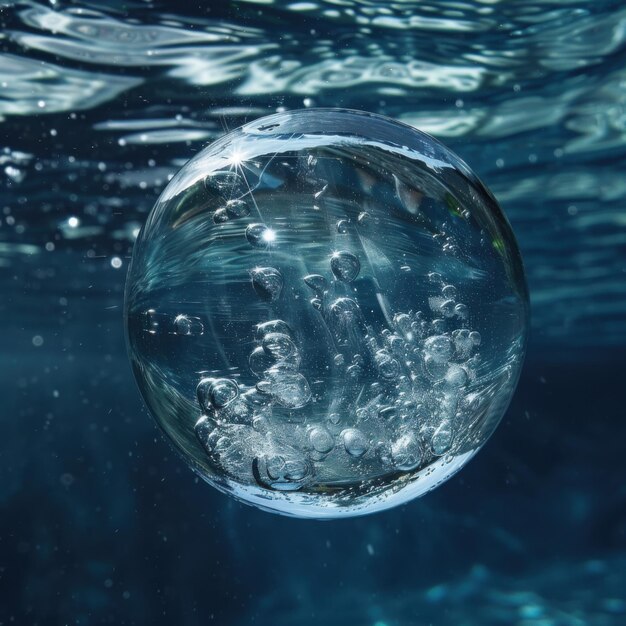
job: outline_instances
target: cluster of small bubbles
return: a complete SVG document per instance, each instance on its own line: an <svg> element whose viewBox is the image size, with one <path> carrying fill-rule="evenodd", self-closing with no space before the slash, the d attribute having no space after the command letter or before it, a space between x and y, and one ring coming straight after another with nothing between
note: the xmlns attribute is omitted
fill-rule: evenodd
<svg viewBox="0 0 626 626"><path fill-rule="evenodd" d="M280 452L256 457L253 462L253 474L259 484L268 488L279 491L290 491L302 488L312 477L312 467L310 462L301 454L294 450Z"/></svg>
<svg viewBox="0 0 626 626"><path fill-rule="evenodd" d="M440 295L431 296L429 299L429 305L432 312L441 316L445 319L457 318L463 321L469 320L469 309L465 303L457 301L458 291L454 285L450 284L444 284L441 275L432 272L428 276L430 282L441 286Z"/></svg>
<svg viewBox="0 0 626 626"><path fill-rule="evenodd" d="M237 384L234 380L218 378L219 379L209 378L203 378L197 386L196 391L199 405L205 414L213 414L215 410L223 408L238 397L239 393L239 389Z"/></svg>
<svg viewBox="0 0 626 626"><path fill-rule="evenodd" d="M448 361L452 355L453 349L451 339L445 335L435 335L427 338L424 343L424 352L425 358L431 357L435 363L443 363Z"/></svg>
<svg viewBox="0 0 626 626"><path fill-rule="evenodd" d="M392 443L390 447L392 463L398 470L407 471L413 470L420 465L422 458L422 449L418 438L414 432L409 432L402 435Z"/></svg>
<svg viewBox="0 0 626 626"><path fill-rule="evenodd" d="M376 352L375 359L375 363L381 377L388 380L396 379L400 372L400 366L397 360L391 356L387 350L381 349Z"/></svg>
<svg viewBox="0 0 626 626"><path fill-rule="evenodd" d="M203 414L196 424L196 435L214 463L230 474L239 470L246 471L260 486L280 491L300 489L313 477L314 468L303 449L285 443L285 426L290 420L289 414L281 414L281 410L295 411L304 407L310 402L312 394L307 379L298 370L301 358L290 327L280 318L257 324L254 340L261 343L253 348L249 360L250 373L257 379L256 384L244 390L232 379L204 377L197 386L197 401ZM334 448L334 438L324 426L318 425L308 431L308 448L312 459L321 460ZM245 433L244 442L254 436L255 446L241 448L234 467L231 456L221 453L217 442L222 441L222 448L235 445L227 439L235 434L239 437ZM230 432L226 425L236 423L240 428ZM247 457L251 460L249 466L241 468ZM213 416L215 420L208 420L206 416Z"/></svg>
<svg viewBox="0 0 626 626"><path fill-rule="evenodd" d="M501 415L501 397L510 393L524 339L523 304L510 284L516 272L501 272L505 257L478 240L495 240L491 225L482 232L477 225L502 222L482 219L492 202L482 202L481 190L471 186L444 192L430 183L432 154L445 160L446 149L420 136L398 147L401 162L356 141L349 150L328 135L308 127L291 129L290 112L271 120L251 124L234 133L213 158L187 197L178 190L168 201L178 217L187 202L192 227L178 229L176 219L153 228L153 237L180 237L173 246L163 244L162 250L180 250L180 257L159 276L153 268L131 269L148 294L156 283L166 285L155 299L142 298L133 348L143 386L154 390L164 371L176 371L176 360L189 355L191 388L174 383L176 395L150 405L170 436L192 457L197 470L224 489L261 506L301 515L310 503L321 516L377 509L425 476L425 483L442 482L468 459L487 437L484 423L495 424ZM497 309L521 321L518 335L491 313ZM424 141L425 160L411 164L410 154ZM192 250L186 255L184 233L198 234ZM148 355L157 355L167 363L153 368ZM225 155L230 169L211 170ZM453 187L468 178L459 168ZM336 132L345 142L345 125L339 125ZM131 292L130 318L136 325ZM445 467L457 458L455 469Z"/></svg>

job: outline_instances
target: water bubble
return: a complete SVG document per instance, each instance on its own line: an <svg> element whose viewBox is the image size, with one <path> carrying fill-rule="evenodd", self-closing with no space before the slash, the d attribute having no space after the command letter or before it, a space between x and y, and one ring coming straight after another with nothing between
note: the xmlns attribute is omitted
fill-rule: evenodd
<svg viewBox="0 0 626 626"><path fill-rule="evenodd" d="M218 198L227 197L232 197L234 191L239 191L243 192L245 188L245 182L237 172L229 170L219 170L207 176L204 181L206 190Z"/></svg>
<svg viewBox="0 0 626 626"><path fill-rule="evenodd" d="M450 318L454 316L455 312L455 304L454 300L445 300L440 306L440 311L446 318Z"/></svg>
<svg viewBox="0 0 626 626"><path fill-rule="evenodd" d="M126 290L127 331L132 368L151 412L175 447L205 480L243 501L289 515L326 518L362 514L395 506L424 493L450 476L450 460L458 470L493 431L511 397L523 358L527 320L527 295L516 243L494 200L449 150L421 132L374 114L310 109L254 121L213 142L172 178L135 241Z"/></svg>
<svg viewBox="0 0 626 626"><path fill-rule="evenodd" d="M240 199L234 199L227 202L225 209L229 217L233 219L243 217L250 215L250 208L246 202Z"/></svg>
<svg viewBox="0 0 626 626"><path fill-rule="evenodd" d="M239 391L237 383L233 380L220 378L212 380L208 387L208 399L211 405L216 408L222 408L226 406L231 402L237 398Z"/></svg>
<svg viewBox="0 0 626 626"><path fill-rule="evenodd" d="M418 437L413 432L409 432L402 435L395 441L391 445L391 459L395 467L400 470L406 471L410 471L418 467L422 460L422 452Z"/></svg>
<svg viewBox="0 0 626 626"><path fill-rule="evenodd" d="M223 208L217 209L213 215L213 221L217 224L223 223L228 221L229 219L228 213L227 213L226 209L222 207Z"/></svg>
<svg viewBox="0 0 626 626"><path fill-rule="evenodd" d="M396 314L393 319L394 325L399 331L405 335L409 335L412 331L412 320L410 316L404 312L400 314Z"/></svg>
<svg viewBox="0 0 626 626"><path fill-rule="evenodd" d="M378 415L381 419L386 421L391 419L395 417L397 413L396 407L391 406L387 406L382 408L378 411Z"/></svg>
<svg viewBox="0 0 626 626"><path fill-rule="evenodd" d="M241 395L243 401L255 409L268 406L271 401L266 394L262 394L255 388L248 390Z"/></svg>
<svg viewBox="0 0 626 626"><path fill-rule="evenodd" d="M271 425L268 419L263 415L258 415L253 417L252 425L255 430L260 433L266 435L271 431Z"/></svg>
<svg viewBox="0 0 626 626"><path fill-rule="evenodd" d="M326 425L329 431L334 435L339 434L343 428L342 423L341 415L338 413L330 413L326 420Z"/></svg>
<svg viewBox="0 0 626 626"><path fill-rule="evenodd" d="M435 334L440 335L445 332L446 328L446 319L437 318L432 320L431 325L432 330Z"/></svg>
<svg viewBox="0 0 626 626"><path fill-rule="evenodd" d="M249 225L248 225L245 231L245 235L248 242L253 246L257 248L266 248L276 239L275 231L261 223L254 223Z"/></svg>
<svg viewBox="0 0 626 626"><path fill-rule="evenodd" d="M208 454L208 459L215 472L232 478L244 475L251 484L254 480L250 455L250 449L264 449L265 438L250 425L240 424L220 423L216 431L211 437L215 442L212 452Z"/></svg>
<svg viewBox="0 0 626 626"><path fill-rule="evenodd" d="M427 375L432 381L439 381L443 380L448 370L447 363L436 358L430 355L426 355L424 358L424 368Z"/></svg>
<svg viewBox="0 0 626 626"><path fill-rule="evenodd" d="M455 364L452 364L447 371L444 378L446 385L452 388L459 388L463 386L467 383L468 377L466 370L462 367Z"/></svg>
<svg viewBox="0 0 626 626"><path fill-rule="evenodd" d="M442 290L442 294L444 298L451 300L455 299L457 295L457 288L452 285L448 284L443 286Z"/></svg>
<svg viewBox="0 0 626 626"><path fill-rule="evenodd" d="M316 426L309 429L308 434L308 441L311 448L315 455L316 460L321 460L322 457L330 453L334 446L334 438L328 429L322 426Z"/></svg>
<svg viewBox="0 0 626 626"><path fill-rule="evenodd" d="M396 378L400 373L400 366L397 360L392 357L386 350L379 350L375 356L375 360L376 366L382 378L389 380Z"/></svg>
<svg viewBox="0 0 626 626"><path fill-rule="evenodd" d="M279 359L284 359L294 354L297 350L295 345L288 335L276 332L265 334L262 345L263 349L274 358Z"/></svg>
<svg viewBox="0 0 626 626"><path fill-rule="evenodd" d="M368 224L370 219L369 213L365 212L365 211L360 213L359 214L357 218L357 222L359 226L364 226Z"/></svg>
<svg viewBox="0 0 626 626"><path fill-rule="evenodd" d="M351 456L357 458L361 457L366 453L369 448L369 442L361 430L354 428L344 429L341 434L346 452Z"/></svg>
<svg viewBox="0 0 626 626"><path fill-rule="evenodd" d="M198 439L210 456L214 451L220 435L216 421L206 416L201 416L195 426L195 432Z"/></svg>
<svg viewBox="0 0 626 626"><path fill-rule="evenodd" d="M330 307L330 311L333 317L338 320L353 321L360 316L360 309L357 303L352 298L339 298L333 302Z"/></svg>
<svg viewBox="0 0 626 626"><path fill-rule="evenodd" d="M230 401L217 413L217 417L219 417L220 422L227 422L233 424L244 424L251 425L254 413L254 408L250 403L248 398L243 398L241 394L231 401Z"/></svg>
<svg viewBox="0 0 626 626"><path fill-rule="evenodd" d="M463 320L467 320L469 316L469 310L467 306L463 303L458 303L454 308L454 314L458 317Z"/></svg>
<svg viewBox="0 0 626 626"><path fill-rule="evenodd" d="M351 282L355 280L359 273L360 269L360 263L357 257L352 253L345 251L341 251L333 253L330 263L332 272L337 279L346 282Z"/></svg>
<svg viewBox="0 0 626 626"><path fill-rule="evenodd" d="M196 388L196 395L199 406L203 413L213 413L213 407L209 399L208 390L214 379L209 377L201 379Z"/></svg>
<svg viewBox="0 0 626 626"><path fill-rule="evenodd" d="M391 457L391 447L388 441L377 441L374 445L374 454L376 458L380 464L382 468L387 469L393 469L393 460Z"/></svg>
<svg viewBox="0 0 626 626"><path fill-rule="evenodd" d="M361 367L365 364L365 360L363 356L359 353L355 353L353 356L352 362L356 365L361 366Z"/></svg>
<svg viewBox="0 0 626 626"><path fill-rule="evenodd" d="M466 329L460 329L453 331L452 336L455 348L455 355L462 360L466 359L469 357L474 346L474 343L470 337L470 331Z"/></svg>
<svg viewBox="0 0 626 626"><path fill-rule="evenodd" d="M174 333L178 335L191 336L203 335L204 331L204 327L203 324L199 318L181 314L180 314L175 317L173 325L174 327Z"/></svg>
<svg viewBox="0 0 626 626"><path fill-rule="evenodd" d="M287 371L273 367L267 373L267 381L269 385L267 388L273 399L280 405L289 409L296 409L304 407L311 400L311 391L308 382L304 376L300 373Z"/></svg>
<svg viewBox="0 0 626 626"><path fill-rule="evenodd" d="M405 343L399 336L394 334L387 338L386 342L391 351L397 354L402 353L405 347Z"/></svg>
<svg viewBox="0 0 626 626"><path fill-rule="evenodd" d="M444 422L434 431L431 442L431 446L433 454L440 456L444 455L450 449L453 438L453 433L449 423Z"/></svg>
<svg viewBox="0 0 626 626"><path fill-rule="evenodd" d="M453 353L453 346L450 338L445 335L435 335L437 336L432 336L426 339L424 343L424 351L426 355L432 358L435 362L440 363L448 361L451 357Z"/></svg>
<svg viewBox="0 0 626 626"><path fill-rule="evenodd" d="M353 364L354 365L350 365L347 369L346 372L349 378L355 379L361 376L363 372L363 370L359 365Z"/></svg>
<svg viewBox="0 0 626 626"><path fill-rule="evenodd" d="M325 277L318 274L311 274L304 277L305 284L319 295L323 295L324 292L328 290L329 286L328 282Z"/></svg>
<svg viewBox="0 0 626 626"><path fill-rule="evenodd" d="M261 323L256 325L256 335L257 339L263 339L268 333L279 333L293 338L293 331L287 323L280 319L276 319Z"/></svg>
<svg viewBox="0 0 626 626"><path fill-rule="evenodd" d="M258 483L263 486L280 491L291 491L301 489L312 477L313 469L309 461L301 454L294 450L290 450L282 453L278 452L257 457L253 461L253 473Z"/></svg>
<svg viewBox="0 0 626 626"><path fill-rule="evenodd" d="M249 368L254 375L258 377L262 377L265 371L270 369L275 363L275 358L262 347L257 347L251 353L248 360Z"/></svg>
<svg viewBox="0 0 626 626"><path fill-rule="evenodd" d="M273 301L277 300L280 296L283 286L283 278L281 274L277 269L270 267L255 268L250 272L254 289L261 299Z"/></svg>

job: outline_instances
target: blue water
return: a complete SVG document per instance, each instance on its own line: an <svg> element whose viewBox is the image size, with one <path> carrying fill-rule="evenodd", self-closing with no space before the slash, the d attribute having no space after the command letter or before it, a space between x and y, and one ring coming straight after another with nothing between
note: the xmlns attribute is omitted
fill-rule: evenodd
<svg viewBox="0 0 626 626"><path fill-rule="evenodd" d="M623 370L626 339L626 214L624 210L626 10L621 2L374 2L363 0L292 2L242 0L194 6L162 2L5 2L0 5L0 187L0 320L0 624L352 624L398 626L418 624L623 624L626 620L626 515ZM283 519L241 505L200 483L166 443L144 409L127 362L122 320L124 279L136 233L168 180L187 160L224 131L268 113L311 106L340 106L383 113L433 134L460 155L493 191L512 224L522 251L531 294L532 328L527 360L515 398L499 428L475 460L435 493L393 511L354 520L324 523Z"/></svg>

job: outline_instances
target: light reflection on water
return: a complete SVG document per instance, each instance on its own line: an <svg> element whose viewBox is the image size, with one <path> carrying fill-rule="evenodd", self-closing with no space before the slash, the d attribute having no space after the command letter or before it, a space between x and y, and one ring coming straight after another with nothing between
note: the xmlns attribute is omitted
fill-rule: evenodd
<svg viewBox="0 0 626 626"><path fill-rule="evenodd" d="M342 106L384 113L436 135L462 155L492 187L510 217L523 250L534 301L535 340L555 345L626 343L626 285L621 267L626 231L622 210L626 189L623 181L626 85L622 51L626 32L626 9L611 2L412 2L378 3L367 1L288 2L248 0L177 13L163 3L136 2L127 13L122 3L93 2L83 7L32 2L12 4L2 12L4 40L0 60L0 115L8 141L0 160L4 174L5 214L16 216L3 224L2 266L11 266L22 243L42 249L59 235L55 250L71 244L87 254L98 238L97 256L111 254L111 243L137 226L173 173L196 151L228 128L275 110L305 106ZM83 214L83 228L69 232L61 226L69 213ZM43 189L53 187L43 206L27 201Z"/></svg>

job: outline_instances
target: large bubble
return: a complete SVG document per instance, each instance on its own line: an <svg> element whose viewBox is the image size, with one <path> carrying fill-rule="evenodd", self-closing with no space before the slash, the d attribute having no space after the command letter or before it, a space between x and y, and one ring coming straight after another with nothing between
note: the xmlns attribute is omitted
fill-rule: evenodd
<svg viewBox="0 0 626 626"><path fill-rule="evenodd" d="M436 487L461 468L487 440L504 413L517 382L525 350L528 299L520 256L510 227L492 195L461 160L432 137L382 116L350 111L309 109L272 115L232 131L199 153L174 177L157 202L137 240L127 282L126 309L130 357L142 394L157 422L193 469L216 488L261 508L299 517L334 518L375 512L406 502Z"/></svg>

